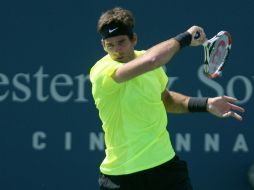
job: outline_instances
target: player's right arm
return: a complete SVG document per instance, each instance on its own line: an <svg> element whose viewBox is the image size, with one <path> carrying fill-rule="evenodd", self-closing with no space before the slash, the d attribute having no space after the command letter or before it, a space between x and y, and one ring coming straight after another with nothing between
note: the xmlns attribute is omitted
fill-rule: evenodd
<svg viewBox="0 0 254 190"><path fill-rule="evenodd" d="M176 39L172 38L168 40L167 40L156 45L147 50L145 54L123 65L116 69L112 77L116 82L120 83L131 79L144 73L155 69L169 62L173 57L179 50L180 46L179 42ZM205 40L205 35L203 29L197 26L193 26L187 30L192 36L192 40L190 45L193 46L201 45ZM197 39L193 38L196 33L196 32L200 32L201 36Z"/></svg>

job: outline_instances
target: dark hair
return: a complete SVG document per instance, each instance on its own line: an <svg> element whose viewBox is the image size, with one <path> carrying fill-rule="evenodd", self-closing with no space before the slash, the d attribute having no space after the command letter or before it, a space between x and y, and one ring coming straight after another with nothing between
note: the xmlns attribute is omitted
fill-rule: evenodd
<svg viewBox="0 0 254 190"><path fill-rule="evenodd" d="M107 27L111 27L113 25L120 26L126 30L126 35L128 35L130 39L131 38L133 37L133 33L132 30L134 27L135 21L132 13L131 12L131 11L124 9L120 7L116 7L103 13L100 17L97 24L97 30L102 36L105 32L105 28Z"/></svg>

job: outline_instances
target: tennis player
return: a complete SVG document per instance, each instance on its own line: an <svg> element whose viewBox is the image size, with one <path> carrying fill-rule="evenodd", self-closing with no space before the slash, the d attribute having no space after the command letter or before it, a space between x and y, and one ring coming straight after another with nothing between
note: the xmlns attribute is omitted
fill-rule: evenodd
<svg viewBox="0 0 254 190"><path fill-rule="evenodd" d="M90 79L92 83L92 93L96 106L99 111L99 116L103 124L102 127L105 133L106 156L100 167L99 185L101 190L111 189L142 190L146 189L163 190L167 189L174 190L191 190L192 186L188 173L188 168L186 162L180 159L176 154L172 146L167 128L167 112L181 113L192 112L207 112L223 118L229 117L233 117L238 120L242 120L242 117L237 112L243 112L244 109L234 104L236 98L225 96L209 98L201 98L191 97L175 92L166 89L168 78L161 66L169 63L176 53L180 53L181 48L188 46L199 46L207 39L204 31L201 27L193 26L186 31L174 37L160 43L152 47L146 51L138 51L134 49L137 42L137 34L133 32L134 24L134 18L131 12L119 7L104 12L99 19L97 28L102 38L101 43L107 55L102 58L91 68L90 75ZM202 35L197 40L193 37L197 31Z"/></svg>

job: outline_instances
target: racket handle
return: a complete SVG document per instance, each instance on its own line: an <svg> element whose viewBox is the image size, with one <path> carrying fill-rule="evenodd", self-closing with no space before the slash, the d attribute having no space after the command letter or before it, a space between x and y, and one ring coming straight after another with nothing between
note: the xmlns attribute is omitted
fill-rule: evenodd
<svg viewBox="0 0 254 190"><path fill-rule="evenodd" d="M198 39L201 35L200 32L197 31L194 36L194 39Z"/></svg>

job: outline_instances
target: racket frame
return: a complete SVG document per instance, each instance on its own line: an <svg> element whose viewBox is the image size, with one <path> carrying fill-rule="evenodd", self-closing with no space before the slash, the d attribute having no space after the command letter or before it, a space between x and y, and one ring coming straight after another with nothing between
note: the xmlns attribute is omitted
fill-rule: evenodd
<svg viewBox="0 0 254 190"><path fill-rule="evenodd" d="M204 71L205 75L209 77L210 78L216 78L222 75L222 70L224 66L226 61L227 61L231 48L232 43L232 39L230 33L226 31L221 31L212 38L208 40L203 43L204 51ZM227 44L226 49L227 52L225 57L223 58L222 62L219 66L214 73L211 73L209 67L210 56L216 42L218 42L219 39L223 37L224 36L226 36L228 40L228 43L225 44Z"/></svg>

